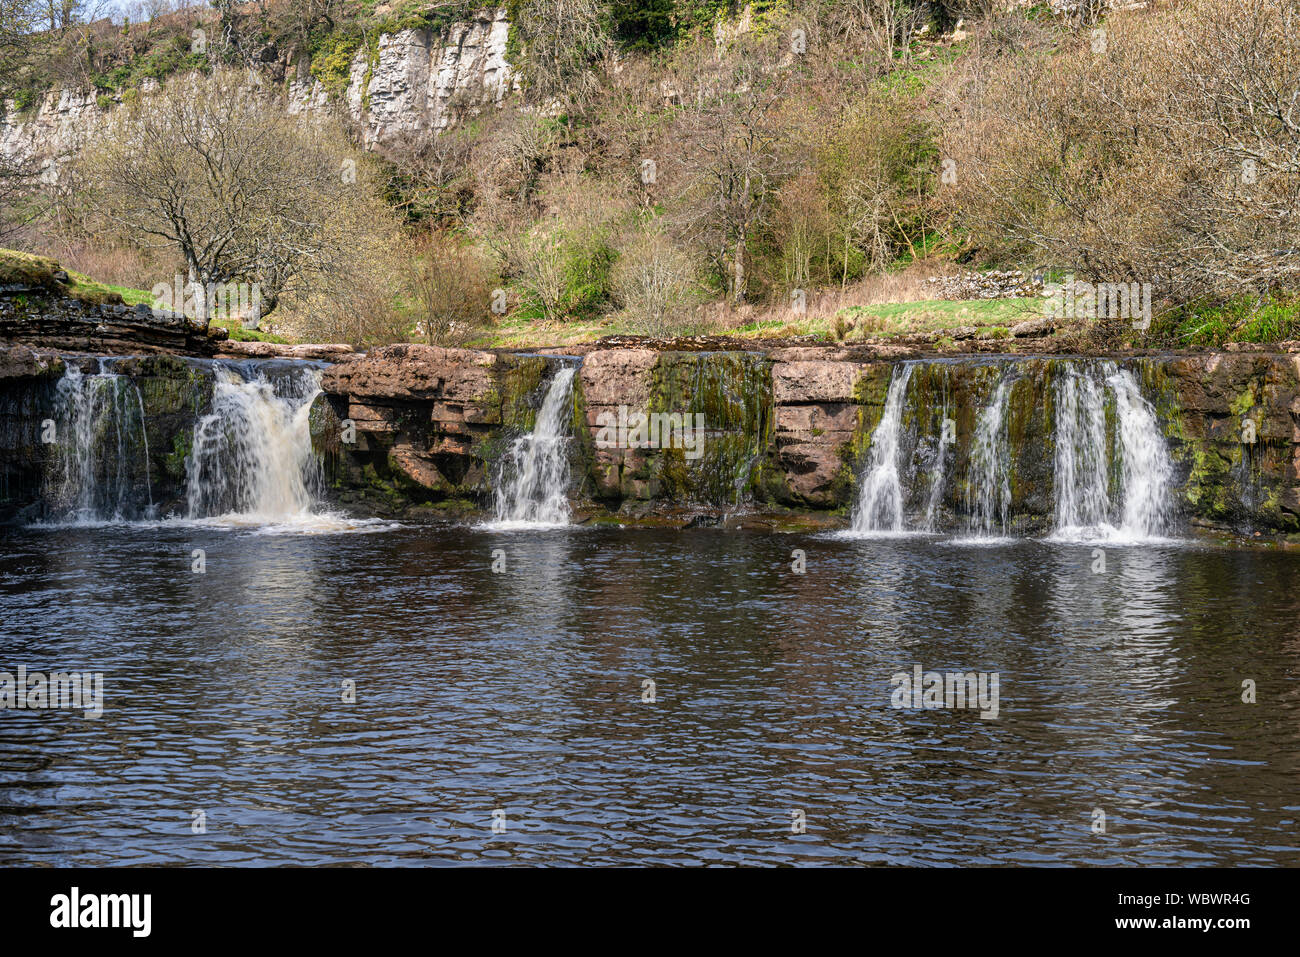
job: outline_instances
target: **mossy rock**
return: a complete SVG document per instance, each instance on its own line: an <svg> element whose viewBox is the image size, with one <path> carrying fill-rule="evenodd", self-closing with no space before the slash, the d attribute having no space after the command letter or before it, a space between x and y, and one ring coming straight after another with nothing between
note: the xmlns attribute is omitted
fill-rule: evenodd
<svg viewBox="0 0 1300 957"><path fill-rule="evenodd" d="M66 293L70 284L66 274L61 268L58 262L49 258L12 250L0 249L0 285L24 285L43 288L53 292Z"/></svg>

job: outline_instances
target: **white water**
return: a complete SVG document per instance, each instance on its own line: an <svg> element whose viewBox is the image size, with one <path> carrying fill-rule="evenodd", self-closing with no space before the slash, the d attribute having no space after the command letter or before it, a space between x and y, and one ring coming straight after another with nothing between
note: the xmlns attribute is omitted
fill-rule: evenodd
<svg viewBox="0 0 1300 957"><path fill-rule="evenodd" d="M908 364L899 364L893 373L881 419L872 435L868 465L860 485L858 503L853 515L852 535L904 532L904 496L900 481L900 438L902 415L913 366Z"/></svg>
<svg viewBox="0 0 1300 957"><path fill-rule="evenodd" d="M946 460L949 449L955 439L955 432L950 431L946 424L949 420L949 410L945 403L941 417L939 442L934 463L930 469L929 478L930 488L924 527L927 532L935 532L935 516L942 499L946 476Z"/></svg>
<svg viewBox="0 0 1300 957"><path fill-rule="evenodd" d="M214 518L230 524L260 525L310 524L316 519L314 491L320 482L320 467L311 447L309 418L312 401L319 392L320 370L310 368L294 370L283 395L277 395L274 385L260 375L248 382L228 367L214 366L215 381L211 409L195 423L191 453L187 461L187 512L189 520Z"/></svg>
<svg viewBox="0 0 1300 957"><path fill-rule="evenodd" d="M1072 365L1057 380L1055 390L1056 413L1054 425L1055 445L1055 534L1062 537L1089 538L1105 532L1109 527L1110 504L1108 486L1106 416L1104 383L1093 367Z"/></svg>
<svg viewBox="0 0 1300 957"><path fill-rule="evenodd" d="M1136 542L1157 539L1169 533L1170 501L1173 472L1169 451L1152 406L1143 397L1132 373L1108 362L1073 365L1057 383L1055 429L1056 442L1056 519L1052 539L1068 541ZM1109 490L1112 467L1107 448L1114 448L1119 464L1115 501ZM1108 432L1106 398L1108 390L1114 401L1114 436Z"/></svg>
<svg viewBox="0 0 1300 957"><path fill-rule="evenodd" d="M1137 382L1128 370L1118 370L1107 380L1115 392L1120 440L1123 490L1120 533L1126 538L1145 539L1167 534L1170 522L1170 492L1173 470L1167 445L1152 407L1141 394Z"/></svg>
<svg viewBox="0 0 1300 957"><path fill-rule="evenodd" d="M46 496L62 522L82 523L107 520L119 521L138 516L143 489L144 515L153 514L152 490L149 479L149 453L142 398L132 379L103 371L102 363L98 374L86 375L71 364L55 388L54 467Z"/></svg>
<svg viewBox="0 0 1300 957"><path fill-rule="evenodd" d="M576 367L567 365L557 371L551 382L537 416L533 431L516 437L503 459L495 487L494 520L490 527L501 529L555 527L569 524L570 514L567 491L569 477L568 442L572 405L570 399Z"/></svg>
<svg viewBox="0 0 1300 957"><path fill-rule="evenodd" d="M968 534L981 538L994 537L995 525L999 536L1005 536L1007 518L1011 500L1009 472L1009 450L1005 425L1006 410L1013 380L1004 373L989 404L978 415L971 452L969 482L967 492Z"/></svg>

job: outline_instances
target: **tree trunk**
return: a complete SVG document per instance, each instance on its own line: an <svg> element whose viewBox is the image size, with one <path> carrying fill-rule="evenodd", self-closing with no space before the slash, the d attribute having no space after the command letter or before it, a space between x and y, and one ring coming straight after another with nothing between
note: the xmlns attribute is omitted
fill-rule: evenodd
<svg viewBox="0 0 1300 957"><path fill-rule="evenodd" d="M741 229L734 249L733 274L733 305L739 305L743 303L745 295L745 262L746 242L745 231Z"/></svg>

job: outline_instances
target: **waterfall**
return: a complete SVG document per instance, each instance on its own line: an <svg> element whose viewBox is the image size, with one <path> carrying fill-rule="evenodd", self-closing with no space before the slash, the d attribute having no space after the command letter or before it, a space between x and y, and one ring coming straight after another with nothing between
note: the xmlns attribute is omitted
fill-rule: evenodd
<svg viewBox="0 0 1300 957"><path fill-rule="evenodd" d="M992 537L995 525L1004 536L1011 499L1009 472L1009 452L1005 426L1006 411L1013 380L1009 375L1004 373L990 402L981 411L977 419L970 457L970 470L967 493L968 532L981 537Z"/></svg>
<svg viewBox="0 0 1300 957"><path fill-rule="evenodd" d="M924 524L925 530L932 533L935 529L935 515L942 498L945 481L945 467L947 454L955 437L949 430L946 424L949 420L946 405L942 414L940 438L934 462L929 474L930 488Z"/></svg>
<svg viewBox="0 0 1300 957"><path fill-rule="evenodd" d="M319 393L320 371L314 368L296 368L275 383L260 372L248 380L220 362L214 366L215 381L210 411L195 422L191 453L187 461L187 506L189 519L233 515L259 522L280 522L310 515L320 479L320 467L311 447L309 417L313 399Z"/></svg>
<svg viewBox="0 0 1300 957"><path fill-rule="evenodd" d="M966 542L995 541L1006 536L1012 519L1012 471L1019 468L1022 484L1017 493L1030 513L1020 517L1034 525L1045 518L1051 523L1053 540L1127 542L1150 540L1168 534L1172 521L1173 463L1154 408L1143 396L1135 375L1107 359L1029 359L1006 362L990 394L983 369L954 378L946 364L937 369L916 361L895 366L884 405L859 482L850 535L904 533L907 529L905 504L926 498L922 530L934 532L956 476L948 475L949 465L965 463ZM959 414L973 402L979 405L971 434L959 437L948 416ZM913 443L903 424L915 421L923 434L938 421L941 431ZM927 488L908 487L909 476L926 475ZM932 411L939 390L943 393L941 413ZM1048 504L1048 493L1053 513L1043 516L1037 509ZM1012 447L1013 436L1023 445Z"/></svg>
<svg viewBox="0 0 1300 957"><path fill-rule="evenodd" d="M557 371L548 388L532 432L521 435L514 440L501 462L495 486L495 518L497 526L561 526L569 523L568 482L568 442L572 405L570 401L576 366L566 365Z"/></svg>
<svg viewBox="0 0 1300 957"><path fill-rule="evenodd" d="M1110 509L1108 484L1105 391L1101 376L1114 370L1114 363L1105 363L1101 370L1071 363L1057 380L1055 391L1056 413L1054 425L1055 445L1055 534L1059 537L1089 537L1100 533L1109 525Z"/></svg>
<svg viewBox="0 0 1300 957"><path fill-rule="evenodd" d="M935 516L942 499L946 475L946 462L949 450L956 438L955 424L949 417L950 413L945 378L945 399L940 418L940 428L938 444L934 460L929 471L929 493L924 524L924 529L928 532L935 532Z"/></svg>
<svg viewBox="0 0 1300 957"><path fill-rule="evenodd" d="M1055 526L1052 538L1064 540L1096 540L1129 541L1149 539L1168 533L1170 523L1170 489L1173 471L1168 449L1152 406L1144 399L1132 374L1109 361L1071 364L1056 384L1055 447ZM1116 435L1109 441L1106 406L1107 388L1114 397ZM1112 465L1108 447L1113 447L1118 460L1117 501L1113 502L1109 489Z"/></svg>
<svg viewBox="0 0 1300 957"><path fill-rule="evenodd" d="M904 531L903 496L899 470L901 421L908 384L912 373L912 365L904 363L896 367L891 380L882 417L872 435L868 466L860 485L858 502L853 517L852 531L857 534L877 532L900 532Z"/></svg>
<svg viewBox="0 0 1300 957"><path fill-rule="evenodd" d="M1153 408L1143 397L1134 376L1128 370L1118 370L1107 379L1115 392L1120 441L1123 491L1120 533L1128 538L1149 538L1167 533L1170 522L1170 488L1174 471L1168 449Z"/></svg>
<svg viewBox="0 0 1300 957"><path fill-rule="evenodd" d="M153 506L149 474L149 452L142 396L130 378L104 371L102 360L97 374L86 375L77 367L70 364L55 389L54 448L53 465L47 488L47 498L60 518L77 522L119 521L152 514Z"/></svg>

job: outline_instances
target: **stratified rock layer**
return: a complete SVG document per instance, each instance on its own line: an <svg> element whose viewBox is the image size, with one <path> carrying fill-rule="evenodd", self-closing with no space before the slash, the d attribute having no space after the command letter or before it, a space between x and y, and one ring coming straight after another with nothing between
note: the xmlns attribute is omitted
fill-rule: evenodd
<svg viewBox="0 0 1300 957"><path fill-rule="evenodd" d="M872 356L863 350L809 347L709 352L634 347L593 349L584 356L574 391L573 497L579 502L625 512L658 505L713 509L745 504L774 509L845 510L853 503L856 483L899 359ZM491 491L494 464L508 440L530 426L551 371L561 358L402 344L329 369L323 381L329 412L318 439L331 456L335 490L344 500L369 501L388 509L452 499L484 502ZM1207 354L1115 358L1132 373L1155 408L1174 467L1174 510L1193 523L1246 531L1300 531L1300 356L1286 352L1238 351ZM979 356L920 363L914 376L910 423L950 416L955 425L953 478L934 508L952 524L960 521L970 495L965 478L978 411L1008 362L1018 365L1007 408L1011 502L1019 530L1041 530L1051 521L1054 442L1052 383L1072 357ZM602 443L602 428L638 413L703 414L705 438L701 457L688 457L681 448Z"/></svg>

